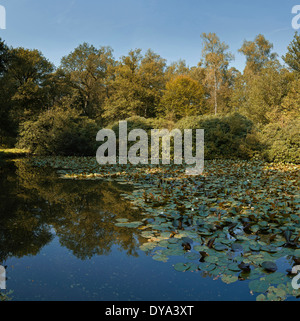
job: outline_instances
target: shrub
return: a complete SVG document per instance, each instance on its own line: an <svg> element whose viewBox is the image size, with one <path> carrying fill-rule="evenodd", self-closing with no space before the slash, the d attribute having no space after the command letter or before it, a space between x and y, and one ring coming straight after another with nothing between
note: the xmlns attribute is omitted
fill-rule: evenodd
<svg viewBox="0 0 300 321"><path fill-rule="evenodd" d="M143 117L137 116L133 116L124 120L127 122L127 135L134 129L140 129L145 130L148 136L148 154L150 155L151 132L151 129L153 129L152 122L151 124L151 119L147 119ZM116 137L116 143L117 153L118 155L119 147L119 121L109 124L108 128L112 129L115 133ZM134 142L127 142L127 150L129 150L131 146L132 146L136 143Z"/></svg>
<svg viewBox="0 0 300 321"><path fill-rule="evenodd" d="M262 130L260 134L260 139L267 147L263 153L264 158L268 161L273 162L286 162L298 164L300 163L300 117L295 119L290 119L282 123L272 123L265 126Z"/></svg>
<svg viewBox="0 0 300 321"><path fill-rule="evenodd" d="M205 159L216 159L220 158L224 159L229 158L236 158L249 159L255 155L256 151L260 151L261 147L253 131L253 125L251 121L244 116L237 113L233 113L225 116L207 116L189 117L181 119L175 126L183 131L185 129L204 129L204 133Z"/></svg>
<svg viewBox="0 0 300 321"><path fill-rule="evenodd" d="M251 121L244 116L235 113L225 116L206 116L186 117L175 123L162 119L148 119L141 117L133 117L126 119L128 132L134 129L142 129L146 131L148 135L148 144L149 148L148 153L151 154L151 129L155 128L160 129L166 128L170 131L175 128L180 129L183 134L184 129L193 129L194 139L193 146L193 150L195 150L196 129L204 129L205 137L205 159L235 159L233 158L249 159L258 153L262 148L253 129L253 125ZM115 132L117 139L117 147L118 149L119 126L119 121L110 126ZM174 149L173 146L173 137L171 137L171 159L173 156ZM136 142L128 142L128 150L132 145Z"/></svg>
<svg viewBox="0 0 300 321"><path fill-rule="evenodd" d="M97 149L96 134L99 129L94 121L84 116L81 116L78 111L71 109L66 109L54 108L49 110L42 112L35 121L29 121L25 122L21 125L18 140L17 147L29 149L32 153L40 155L57 155L68 156L95 155Z"/></svg>

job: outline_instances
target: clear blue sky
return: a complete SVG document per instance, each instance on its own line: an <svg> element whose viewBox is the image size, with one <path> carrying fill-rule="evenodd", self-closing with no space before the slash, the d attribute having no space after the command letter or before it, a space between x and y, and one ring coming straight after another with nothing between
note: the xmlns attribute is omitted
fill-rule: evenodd
<svg viewBox="0 0 300 321"><path fill-rule="evenodd" d="M274 44L274 51L281 55L285 54L287 46L291 41L295 32L292 28L291 23L293 16L291 12L293 6L300 4L300 0L221 0L106 0L54 0L50 1L42 0L0 0L0 4L6 7L7 15L7 30L0 30L0 36L9 45L16 47L36 48L43 52L46 57L56 65L59 65L62 56L66 55L82 42L87 42L96 46L112 46L115 58L126 55L130 49L140 48L144 51L150 48L163 57L170 63L179 59L184 59L190 67L198 64L201 56L201 46L200 33L205 32L214 32L225 42L230 46L230 50L236 58L232 65L241 70L244 68L244 57L237 52L244 40L252 40L260 33Z"/></svg>

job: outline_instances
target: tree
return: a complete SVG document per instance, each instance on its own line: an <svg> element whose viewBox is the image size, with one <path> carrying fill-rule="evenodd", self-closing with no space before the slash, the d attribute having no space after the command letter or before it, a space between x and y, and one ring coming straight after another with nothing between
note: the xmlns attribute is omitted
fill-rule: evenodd
<svg viewBox="0 0 300 321"><path fill-rule="evenodd" d="M204 89L202 85L188 76L178 76L174 79L169 81L166 85L166 89L162 98L161 103L160 109L163 114L172 120L180 119L180 118L193 115L200 115L203 113L204 99Z"/></svg>
<svg viewBox="0 0 300 321"><path fill-rule="evenodd" d="M117 120L126 118L134 115L138 115L141 113L140 109L142 105L141 99L141 88L137 74L138 69L142 58L141 53L141 49L136 49L129 52L127 56L122 56L120 61L117 62L114 72L114 76L110 83L112 88L112 94L105 100L104 113L105 121L111 122Z"/></svg>
<svg viewBox="0 0 300 321"><path fill-rule="evenodd" d="M156 114L157 108L160 102L161 97L163 91L165 87L165 75L164 75L166 64L166 60L162 58L151 50L149 49L141 61L141 63L136 76L140 79L140 83L143 89L141 99L143 103L144 109L141 116L148 117L154 117Z"/></svg>
<svg viewBox="0 0 300 321"><path fill-rule="evenodd" d="M292 70L298 73L300 72L300 35L296 32L293 40L288 47L288 51L286 55L282 57L284 61L290 68Z"/></svg>
<svg viewBox="0 0 300 321"><path fill-rule="evenodd" d="M165 75L167 80L168 81L180 75L189 75L190 71L190 68L186 65L186 61L181 59L179 60L171 63L166 69Z"/></svg>
<svg viewBox="0 0 300 321"><path fill-rule="evenodd" d="M279 61L269 61L260 72L259 74L254 74L250 77L244 77L244 89L243 93L244 97L243 103L240 110L244 114L250 119L256 123L263 124L267 124L280 117L282 110L281 106L283 98L287 95L288 87L290 80L290 75L288 71L280 65Z"/></svg>
<svg viewBox="0 0 300 321"><path fill-rule="evenodd" d="M0 37L0 130L1 144L2 142L2 138L7 135L10 131L9 124L10 124L6 101L5 100L5 96L7 93L3 90L5 83L4 76L7 70L7 64L9 60L10 52L9 48L8 47L2 39Z"/></svg>
<svg viewBox="0 0 300 321"><path fill-rule="evenodd" d="M112 49L109 47L101 47L98 49L92 45L84 43L75 48L69 55L62 58L60 69L66 74L66 82L69 82L73 90L72 95L79 110L85 115L93 119L102 120L103 107L105 99L110 95L109 81L113 76L115 61L112 55Z"/></svg>
<svg viewBox="0 0 300 321"><path fill-rule="evenodd" d="M282 109L282 113L284 116L288 116L292 118L299 117L300 95L300 79L298 78L293 81L289 82L288 88L288 92L287 94L282 101L281 107Z"/></svg>
<svg viewBox="0 0 300 321"><path fill-rule="evenodd" d="M9 132L8 134L12 136L16 136L19 123L37 116L40 111L47 108L49 102L48 99L48 86L46 86L47 81L54 70L54 66L44 57L40 51L26 49L19 47L21 48L9 49L9 57L5 65L5 71L2 75L1 80L0 93L1 103L4 105L2 110L5 116L7 122L6 126Z"/></svg>
<svg viewBox="0 0 300 321"><path fill-rule="evenodd" d="M259 34L253 41L247 41L245 40L242 46L238 51L246 56L246 66L244 72L246 74L250 72L254 74L260 72L267 62L273 60L277 57L277 53L272 53L273 44L266 40L263 35Z"/></svg>
<svg viewBox="0 0 300 321"><path fill-rule="evenodd" d="M136 49L129 52L127 56L122 56L115 69L114 78L111 82L111 85L113 89L111 96L106 99L105 108L105 117L110 122L134 116L149 117L154 117L161 98L164 87L165 80L164 76L165 60L150 50L147 51L144 58L141 53L141 49Z"/></svg>
<svg viewBox="0 0 300 321"><path fill-rule="evenodd" d="M280 116L282 109L282 99L287 95L288 85L291 76L287 69L283 68L277 59L277 54L272 52L273 45L261 34L256 37L254 41L245 41L239 52L243 53L246 57L246 66L241 80L239 78L239 87L240 91L237 96L244 97L239 101L242 101L240 111L256 123L263 124L267 124Z"/></svg>
<svg viewBox="0 0 300 321"><path fill-rule="evenodd" d="M3 74L7 69L7 64L9 60L10 52L9 48L8 47L2 39L0 37L0 77L4 75Z"/></svg>
<svg viewBox="0 0 300 321"><path fill-rule="evenodd" d="M218 94L223 77L227 70L229 63L233 58L233 54L225 52L230 48L225 43L220 41L220 40L215 33L202 33L201 37L203 41L203 45L202 56L204 60L204 65L206 69L206 78L207 84L210 89L210 96L213 97L214 103L214 113L217 114L218 108Z"/></svg>

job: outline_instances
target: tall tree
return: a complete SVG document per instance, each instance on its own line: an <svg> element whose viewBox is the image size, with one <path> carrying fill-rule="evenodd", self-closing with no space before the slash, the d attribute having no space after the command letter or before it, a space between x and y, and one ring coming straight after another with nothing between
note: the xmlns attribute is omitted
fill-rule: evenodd
<svg viewBox="0 0 300 321"><path fill-rule="evenodd" d="M229 62L234 58L232 54L228 52L229 46L223 42L221 42L218 36L214 33L202 33L201 37L203 41L203 45L202 56L204 60L204 66L206 69L206 79L208 87L211 88L210 92L210 96L213 97L214 103L214 113L217 114L218 110L218 93L225 74L228 68Z"/></svg>
<svg viewBox="0 0 300 321"><path fill-rule="evenodd" d="M140 92L141 88L137 74L138 69L142 58L141 49L136 49L129 52L127 56L122 56L120 60L117 63L114 72L114 76L110 83L112 88L112 94L106 99L104 109L104 116L107 122L123 119L135 115L140 115L141 113L140 109L142 105Z"/></svg>
<svg viewBox="0 0 300 321"><path fill-rule="evenodd" d="M240 110L248 117L257 123L263 124L267 124L273 121L279 117L282 111L282 100L287 94L288 88L288 84L291 79L291 75L287 69L283 68L277 58L277 54L272 52L273 46L263 35L259 34L253 41L245 41L239 51L245 55L246 59L246 66L244 72L242 81L244 88L244 100Z"/></svg>
<svg viewBox="0 0 300 321"><path fill-rule="evenodd" d="M288 51L286 55L282 57L284 61L290 68L292 70L298 73L300 73L300 35L296 32L293 40L288 47Z"/></svg>
<svg viewBox="0 0 300 321"><path fill-rule="evenodd" d="M7 70L7 65L9 61L10 50L3 40L0 37L0 134L1 144L3 141L3 137L8 135L10 131L9 110L7 110L8 105L7 105L5 97L7 97L7 93L4 89L5 82L4 77L5 73Z"/></svg>
<svg viewBox="0 0 300 321"><path fill-rule="evenodd" d="M286 69L282 67L278 61L269 61L264 67L259 74L254 74L250 77L247 77L244 83L244 100L240 110L245 115L256 123L263 124L267 124L277 119L282 112L282 101L287 94L288 90L288 85L290 81L291 75Z"/></svg>
<svg viewBox="0 0 300 321"><path fill-rule="evenodd" d="M194 115L199 115L203 114L204 100L204 89L202 85L188 76L182 75L183 76L178 76L174 79L170 80L166 85L166 89L161 101L161 106L160 106L162 114L170 120L174 121L179 119L183 117Z"/></svg>
<svg viewBox="0 0 300 321"><path fill-rule="evenodd" d="M11 50L10 48L9 59L6 65L6 71L1 79L1 86L0 95L9 124L11 135L16 135L18 124L21 122L37 116L40 111L47 108L48 103L48 87L46 84L55 67L37 50L32 50L21 48L16 48Z"/></svg>
<svg viewBox="0 0 300 321"><path fill-rule="evenodd" d="M269 61L274 61L277 56L276 52L272 54L273 44L268 41L263 35L259 34L253 41L247 41L245 40L242 46L238 51L246 56L246 66L244 72L245 74L250 72L254 74L260 72L265 65Z"/></svg>
<svg viewBox="0 0 300 321"><path fill-rule="evenodd" d="M190 71L190 69L187 65L185 60L180 59L177 61L173 62L168 66L167 66L165 74L167 82L168 81L172 80L171 79L176 77L180 75L188 75Z"/></svg>
<svg viewBox="0 0 300 321"><path fill-rule="evenodd" d="M112 49L109 47L101 47L98 49L92 45L85 43L83 43L76 48L68 55L62 58L60 69L70 78L66 80L69 81L73 89L73 97L75 97L77 108L82 111L83 115L87 116L93 119L101 120L103 111L103 105L105 100L110 94L109 82L113 74L113 69L115 65L115 61L112 54Z"/></svg>
<svg viewBox="0 0 300 321"><path fill-rule="evenodd" d="M165 76L166 60L159 55L155 53L149 49L141 61L141 63L136 76L140 79L140 83L143 89L141 99L143 103L144 109L141 116L148 117L154 117L156 114L158 104L159 105L162 94L165 87Z"/></svg>
<svg viewBox="0 0 300 321"><path fill-rule="evenodd" d="M1 37L0 39L0 77L4 75L3 74L7 69L7 65L9 60L10 52L9 48L8 47L5 43L5 41L2 41Z"/></svg>
<svg viewBox="0 0 300 321"><path fill-rule="evenodd" d="M129 52L127 56L123 56L116 66L115 71L114 78L111 83L113 90L112 95L106 100L105 107L105 116L109 122L133 116L154 117L161 98L164 87L165 80L164 76L165 60L150 50L147 51L144 57L141 53L141 49L136 49Z"/></svg>

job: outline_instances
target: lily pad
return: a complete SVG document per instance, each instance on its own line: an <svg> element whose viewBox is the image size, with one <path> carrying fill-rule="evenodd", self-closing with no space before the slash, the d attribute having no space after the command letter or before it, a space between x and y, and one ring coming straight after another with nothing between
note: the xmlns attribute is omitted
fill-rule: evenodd
<svg viewBox="0 0 300 321"><path fill-rule="evenodd" d="M243 251L243 248L241 244L234 243L231 245L231 249L235 252L238 252Z"/></svg>
<svg viewBox="0 0 300 321"><path fill-rule="evenodd" d="M263 268L267 271L270 272L274 272L278 270L276 269L278 269L276 264L274 262L268 261L266 261L261 264L262 268Z"/></svg>
<svg viewBox="0 0 300 321"><path fill-rule="evenodd" d="M190 260L194 260L199 259L199 254L197 253L191 252L189 253L185 253L184 257L185 255L185 259L186 258Z"/></svg>
<svg viewBox="0 0 300 321"><path fill-rule="evenodd" d="M205 258L205 262L212 263L217 263L218 261L218 257L214 256L206 256Z"/></svg>
<svg viewBox="0 0 300 321"><path fill-rule="evenodd" d="M249 287L251 291L260 293L264 293L268 290L269 286L269 283L263 280L259 279L260 280L253 280L249 282Z"/></svg>
<svg viewBox="0 0 300 321"><path fill-rule="evenodd" d="M168 261L168 257L164 255L158 254L156 256L155 254L152 258L157 261L167 262Z"/></svg>
<svg viewBox="0 0 300 321"><path fill-rule="evenodd" d="M214 270L216 267L216 265L212 263L212 264L208 262L205 262L201 264L200 263L199 268L200 270L209 272L210 271Z"/></svg>
<svg viewBox="0 0 300 321"><path fill-rule="evenodd" d="M228 265L228 269L232 271L240 271L241 270L238 264L236 263L231 263Z"/></svg>
<svg viewBox="0 0 300 321"><path fill-rule="evenodd" d="M267 297L263 294L261 294L256 297L256 301L267 301Z"/></svg>
<svg viewBox="0 0 300 321"><path fill-rule="evenodd" d="M238 279L238 277L234 275L222 275L221 279L224 283L229 284L236 282Z"/></svg>
<svg viewBox="0 0 300 321"><path fill-rule="evenodd" d="M220 243L216 243L214 246L214 249L217 251L223 251L229 248L224 244Z"/></svg>
<svg viewBox="0 0 300 321"><path fill-rule="evenodd" d="M183 272L189 269L190 266L188 264L184 263L176 263L174 266L174 268L176 271Z"/></svg>

